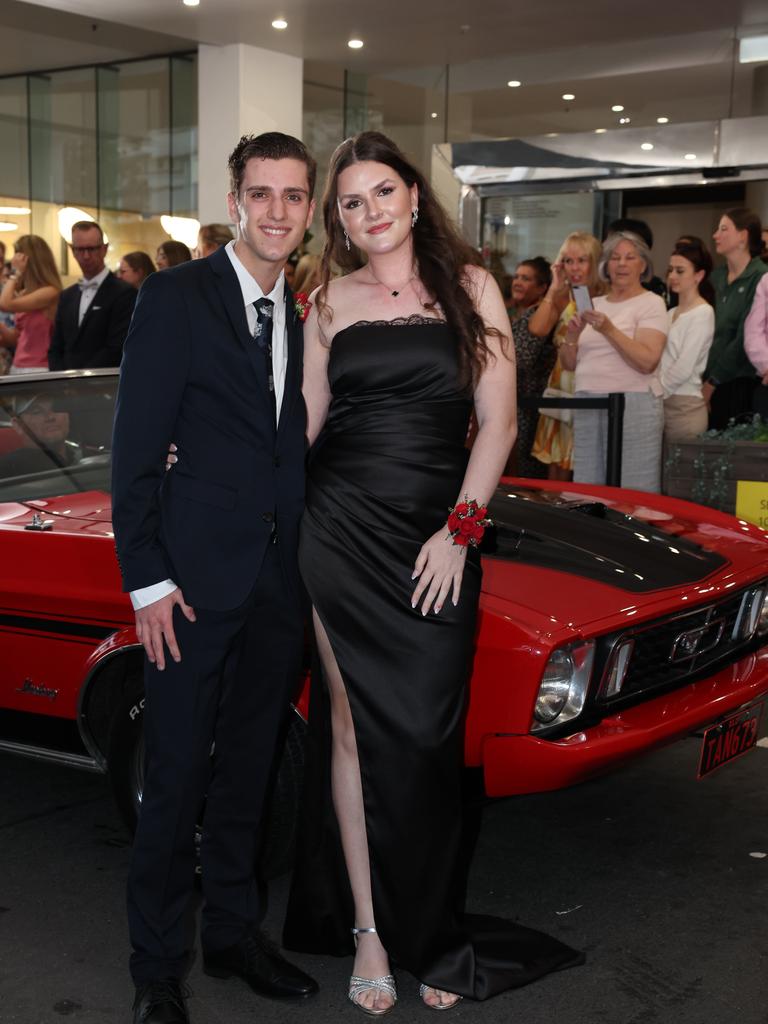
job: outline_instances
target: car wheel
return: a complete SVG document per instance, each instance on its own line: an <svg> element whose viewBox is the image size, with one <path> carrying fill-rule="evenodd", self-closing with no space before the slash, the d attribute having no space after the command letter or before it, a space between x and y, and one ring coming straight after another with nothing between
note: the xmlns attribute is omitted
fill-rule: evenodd
<svg viewBox="0 0 768 1024"><path fill-rule="evenodd" d="M258 875L266 880L276 877L289 869L292 863L298 820L298 809L303 780L306 724L299 714L291 707L286 732L285 743L264 817L265 831L258 863ZM144 694L136 694L124 700L115 716L109 746L108 766L114 798L121 815L132 834L135 830L144 787L144 747L143 730ZM200 826L197 827L196 845L199 849Z"/></svg>

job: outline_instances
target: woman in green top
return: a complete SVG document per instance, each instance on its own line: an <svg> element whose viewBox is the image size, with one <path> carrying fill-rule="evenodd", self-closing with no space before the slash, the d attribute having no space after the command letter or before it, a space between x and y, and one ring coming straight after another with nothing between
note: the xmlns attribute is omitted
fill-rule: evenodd
<svg viewBox="0 0 768 1024"><path fill-rule="evenodd" d="M758 257L762 246L760 218L748 208L735 208L724 213L713 236L717 253L725 257L726 263L715 270L710 279L715 291L715 331L704 376L703 395L710 408L709 429L724 429L731 419L737 419L751 413L753 394L759 380L744 350L743 328L745 320L750 311L758 282L768 268Z"/></svg>

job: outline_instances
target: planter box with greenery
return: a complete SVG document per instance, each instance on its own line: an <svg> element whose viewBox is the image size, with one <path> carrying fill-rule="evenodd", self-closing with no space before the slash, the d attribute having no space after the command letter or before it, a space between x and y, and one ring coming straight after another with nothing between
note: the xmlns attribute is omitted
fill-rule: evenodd
<svg viewBox="0 0 768 1024"><path fill-rule="evenodd" d="M692 441L668 444L664 453L662 490L666 495L682 498L729 513L735 513L737 482L741 480L768 481L768 424L757 417L753 422L731 426L724 431L708 431Z"/></svg>

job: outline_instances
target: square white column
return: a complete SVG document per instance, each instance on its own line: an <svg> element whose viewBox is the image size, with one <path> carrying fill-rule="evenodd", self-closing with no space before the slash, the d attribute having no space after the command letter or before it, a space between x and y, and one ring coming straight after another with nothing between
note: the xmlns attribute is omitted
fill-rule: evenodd
<svg viewBox="0 0 768 1024"><path fill-rule="evenodd" d="M198 217L201 223L227 222L226 194L229 188L227 159L242 135L278 131L302 138L303 61L298 58L243 44L233 44L226 46L200 45L198 55L198 117L199 121L198 158Z"/></svg>

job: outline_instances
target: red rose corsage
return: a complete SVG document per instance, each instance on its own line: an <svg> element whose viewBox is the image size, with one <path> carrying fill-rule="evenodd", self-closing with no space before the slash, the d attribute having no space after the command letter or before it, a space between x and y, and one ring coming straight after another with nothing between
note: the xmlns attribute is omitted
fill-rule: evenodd
<svg viewBox="0 0 768 1024"><path fill-rule="evenodd" d="M470 499L465 496L465 500L449 510L449 516L447 522L447 527L455 545L476 547L480 544L486 528L493 525L492 520L487 517L487 507L479 505L475 499Z"/></svg>
<svg viewBox="0 0 768 1024"><path fill-rule="evenodd" d="M294 294L294 306L295 314L298 320L303 323L307 318L312 306L306 293L301 292Z"/></svg>

